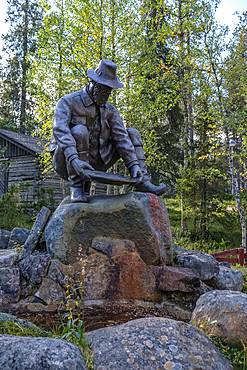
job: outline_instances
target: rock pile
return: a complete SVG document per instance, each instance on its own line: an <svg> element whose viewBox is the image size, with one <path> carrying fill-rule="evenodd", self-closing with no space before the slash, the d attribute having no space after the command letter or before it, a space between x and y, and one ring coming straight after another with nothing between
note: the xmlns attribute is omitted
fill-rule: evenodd
<svg viewBox="0 0 247 370"><path fill-rule="evenodd" d="M122 304L128 302L138 306L157 308L164 316L168 315L186 321L193 319L195 326L200 327L201 322L209 322L203 326L206 333L212 333L233 346L239 346L242 341L247 341L246 324L246 295L240 292L243 285L242 273L225 264L220 264L211 256L199 251L187 251L172 244L168 214L162 199L151 194L133 193L121 196L111 197L92 197L88 204L70 204L67 197L55 212L45 229L46 251L41 252L41 234L49 217L49 209L43 209L36 221L31 231L15 229L11 232L0 231L0 305L0 309L11 310L22 309L33 312L55 312L65 300L68 281L75 286L83 282L85 305L102 306L111 302ZM92 338L95 368L116 369L142 368L174 370L187 369L232 369L231 365L217 350L210 340L190 325L173 320L161 318L147 318L130 322L113 328L102 329L89 333L87 337ZM2 335L0 339L3 343L0 350L5 352L0 357L1 368L14 369L14 361L24 355L27 367L35 364L34 369L43 369L41 363L56 369L85 369L84 362L76 347L65 342L39 338L19 338ZM25 346L31 354L28 359L23 350ZM41 349L38 354L34 348L38 345ZM58 351L62 351L62 357L58 357ZM18 247L24 245L20 254ZM51 360L46 359L48 351ZM209 325L212 320L215 324Z"/></svg>
<svg viewBox="0 0 247 370"><path fill-rule="evenodd" d="M186 251L175 246L174 251L171 242L171 234L167 210L162 199L151 194L131 193L125 195L112 197L102 196L92 197L88 204L70 204L67 198L61 203L45 228L47 250L44 254L33 250L40 244L41 235L50 214L49 210L43 207L31 231L15 229L10 233L4 231L0 232L0 244L9 247L0 251L0 308L23 309L33 311L55 311L66 299L66 275L74 285L83 282L85 305L104 305L112 300L120 304L129 300L139 305L148 305L161 310L164 314L184 320L189 320L199 297L212 289L242 290L242 276L241 272L222 266L211 256L199 251ZM12 246L17 242L25 245L20 254ZM167 266L175 262L178 266Z"/></svg>

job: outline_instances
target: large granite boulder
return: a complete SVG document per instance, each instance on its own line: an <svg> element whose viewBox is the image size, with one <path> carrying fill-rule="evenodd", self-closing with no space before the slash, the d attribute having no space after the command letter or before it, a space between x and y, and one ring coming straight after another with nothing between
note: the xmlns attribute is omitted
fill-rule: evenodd
<svg viewBox="0 0 247 370"><path fill-rule="evenodd" d="M144 318L133 320L121 325L95 330L86 334L87 339L92 340L92 348L94 355L94 368L97 369L127 370L132 369L137 369L194 370L233 370L232 366L227 360L219 351L208 337L190 325L182 322L164 318Z"/></svg>
<svg viewBox="0 0 247 370"><path fill-rule="evenodd" d="M49 338L21 337L9 335L0 335L0 368L6 370L24 370L28 369L37 370L47 369L52 370L86 370L84 360L80 349L72 343L61 340Z"/></svg>
<svg viewBox="0 0 247 370"><path fill-rule="evenodd" d="M164 202L161 198L149 193L130 193L125 195L105 196L96 196L90 197L88 203L72 204L69 197L64 199L51 218L45 230L46 243L48 252L55 258L66 264L72 264L78 261L80 254L85 253L91 245L92 241L95 237L105 237L113 239L127 239L134 242L138 252L145 263L155 265L171 263L173 256L171 233L168 214Z"/></svg>
<svg viewBox="0 0 247 370"><path fill-rule="evenodd" d="M192 315L193 326L200 327L200 325L205 333L214 335L222 340L232 347L240 347L242 340L245 344L247 341L247 294L235 291L221 290L211 290L213 291L203 294L198 300Z"/></svg>

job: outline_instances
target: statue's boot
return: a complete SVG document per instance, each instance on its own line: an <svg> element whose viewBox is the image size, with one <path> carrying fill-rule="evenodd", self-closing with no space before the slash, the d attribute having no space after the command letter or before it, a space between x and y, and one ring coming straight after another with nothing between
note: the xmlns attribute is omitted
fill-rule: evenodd
<svg viewBox="0 0 247 370"><path fill-rule="evenodd" d="M138 158L139 165L141 169L143 176L141 182L137 183L135 186L135 190L138 192L145 192L152 193L158 196L159 196L165 193L167 189L166 185L162 183L161 185L157 186L151 183L150 178L148 174L147 169L145 163L145 159L140 159Z"/></svg>
<svg viewBox="0 0 247 370"><path fill-rule="evenodd" d="M70 163L67 163L68 179L70 184L71 202L74 203L85 203L87 202L87 198L84 190L85 182L75 171L73 167ZM88 151L84 151L82 152L78 152L79 159L81 160L89 163L89 155Z"/></svg>
<svg viewBox="0 0 247 370"><path fill-rule="evenodd" d="M82 187L77 187L71 186L70 189L71 199L71 203L85 203L87 202L87 198Z"/></svg>

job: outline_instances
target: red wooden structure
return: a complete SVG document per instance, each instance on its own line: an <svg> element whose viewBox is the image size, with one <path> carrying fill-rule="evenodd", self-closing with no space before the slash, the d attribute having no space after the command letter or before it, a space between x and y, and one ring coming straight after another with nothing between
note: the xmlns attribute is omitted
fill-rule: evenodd
<svg viewBox="0 0 247 370"><path fill-rule="evenodd" d="M247 253L244 253L244 248L235 248L237 249L233 249L220 252L212 253L211 255L219 262L237 263L241 265L239 266L247 266L247 263L245 263L245 259L247 259ZM235 255L237 254L238 255L237 258L229 257L225 257L231 255Z"/></svg>

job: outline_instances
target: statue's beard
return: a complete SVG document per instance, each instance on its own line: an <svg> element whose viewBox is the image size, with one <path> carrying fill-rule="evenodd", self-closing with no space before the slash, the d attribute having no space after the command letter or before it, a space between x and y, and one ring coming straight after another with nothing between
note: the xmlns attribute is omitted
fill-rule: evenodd
<svg viewBox="0 0 247 370"><path fill-rule="evenodd" d="M102 93L101 91L100 84L96 83L94 83L94 86L92 94L93 100L97 105L101 106L105 106L106 103L108 99L110 94L106 93L107 92Z"/></svg>

